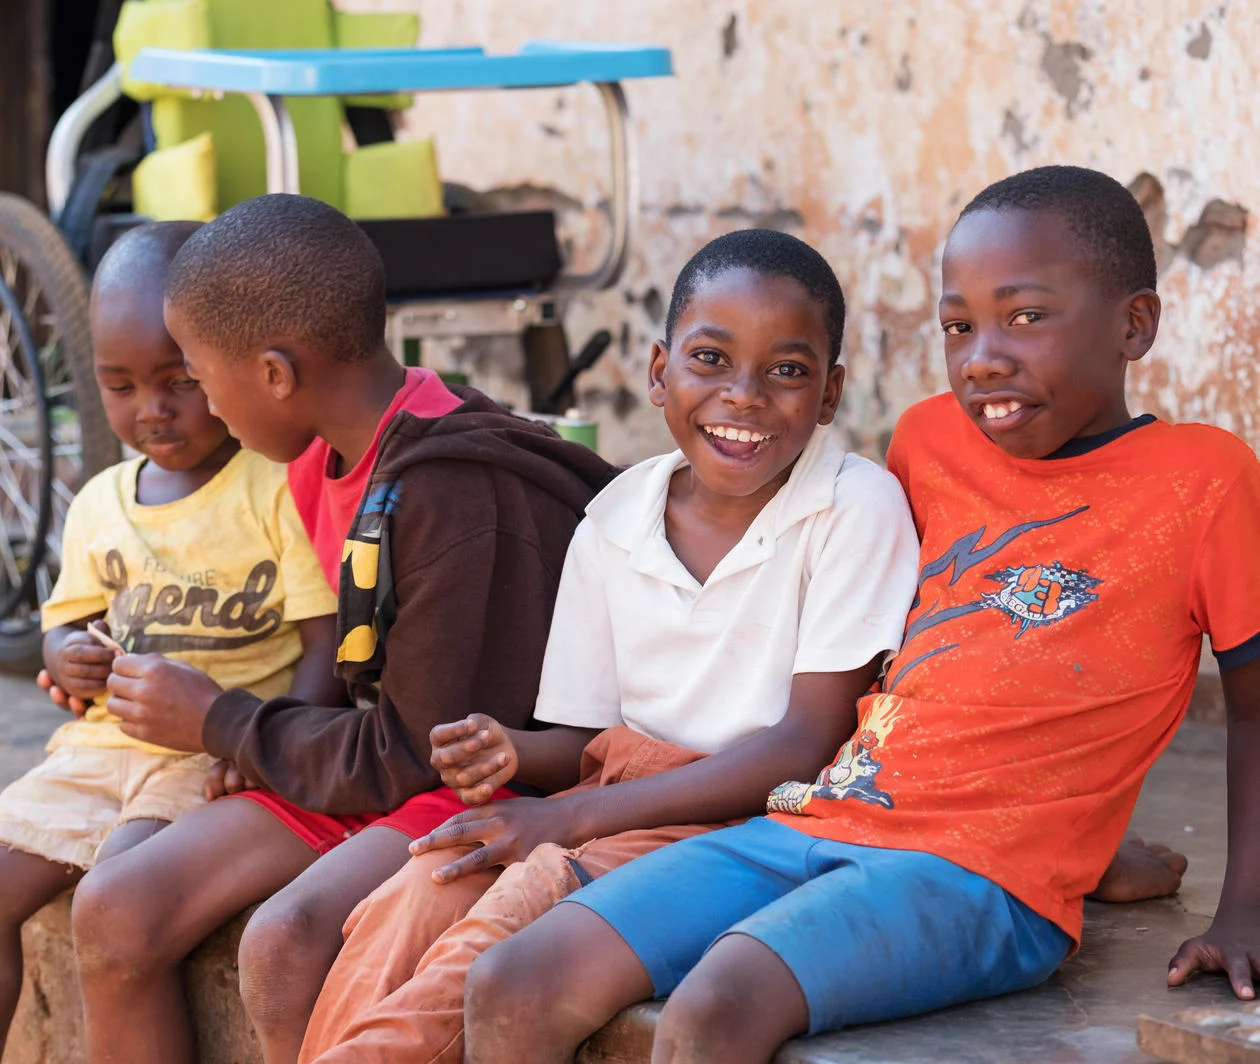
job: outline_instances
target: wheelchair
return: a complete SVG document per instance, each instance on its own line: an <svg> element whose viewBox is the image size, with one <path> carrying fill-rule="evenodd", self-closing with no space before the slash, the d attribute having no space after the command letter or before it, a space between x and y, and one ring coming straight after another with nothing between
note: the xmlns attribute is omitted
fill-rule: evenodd
<svg viewBox="0 0 1260 1064"><path fill-rule="evenodd" d="M400 361L416 365L425 340L514 334L520 339L532 412L560 416L572 405L574 379L597 360L612 338L601 329L573 357L561 320L566 294L615 284L625 264L638 203L633 139L620 79L671 74L670 52L659 48L537 43L510 55L487 55L481 48L419 49L419 17L405 13L346 13L316 0L101 0L85 90L61 116L49 142L45 166L49 215L17 196L0 193L0 669L27 671L40 664L39 606L57 578L64 514L81 484L122 456L103 414L93 375L87 313L90 275L114 238L148 220L207 219L237 202L268 191L299 191L338 206L362 226L382 254L387 276L387 342ZM391 113L409 106L415 91L576 85L593 82L605 102L612 155L611 238L602 263L588 275L566 274L552 211L496 211L491 199L467 187L441 183L431 142L394 140Z"/></svg>

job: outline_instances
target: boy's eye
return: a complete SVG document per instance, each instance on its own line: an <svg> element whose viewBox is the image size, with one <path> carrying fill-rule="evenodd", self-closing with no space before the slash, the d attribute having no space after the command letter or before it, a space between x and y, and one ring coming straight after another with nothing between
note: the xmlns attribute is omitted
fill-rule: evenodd
<svg viewBox="0 0 1260 1064"><path fill-rule="evenodd" d="M692 358L699 361L705 365L717 367L721 365L723 357L720 352L709 349L701 349L692 353Z"/></svg>
<svg viewBox="0 0 1260 1064"><path fill-rule="evenodd" d="M190 377L181 377L171 381L171 387L178 390L190 390L198 387L198 382L194 379Z"/></svg>
<svg viewBox="0 0 1260 1064"><path fill-rule="evenodd" d="M1045 313L1036 311L1023 311L1014 315L1010 322L1014 325L1030 325L1042 320L1046 317Z"/></svg>
<svg viewBox="0 0 1260 1064"><path fill-rule="evenodd" d="M124 385L120 385L106 386L106 390L116 394L125 394L134 390L134 386L129 384Z"/></svg>
<svg viewBox="0 0 1260 1064"><path fill-rule="evenodd" d="M781 377L787 379L795 379L806 376L808 372L807 368L800 364L791 362L776 364L771 371L772 375Z"/></svg>
<svg viewBox="0 0 1260 1064"><path fill-rule="evenodd" d="M961 335L971 331L971 327L968 323L959 321L944 322L942 328L946 335Z"/></svg>

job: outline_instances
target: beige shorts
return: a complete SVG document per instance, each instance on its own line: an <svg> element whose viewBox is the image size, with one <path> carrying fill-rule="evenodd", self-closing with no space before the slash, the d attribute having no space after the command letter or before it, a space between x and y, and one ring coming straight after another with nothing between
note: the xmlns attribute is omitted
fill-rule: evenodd
<svg viewBox="0 0 1260 1064"><path fill-rule="evenodd" d="M91 868L99 848L114 827L129 821L147 819L170 821L206 802L203 791L206 777L215 759L205 754L163 755L132 748L106 748L68 744L56 748L44 762L0 792L0 844L84 869Z"/></svg>

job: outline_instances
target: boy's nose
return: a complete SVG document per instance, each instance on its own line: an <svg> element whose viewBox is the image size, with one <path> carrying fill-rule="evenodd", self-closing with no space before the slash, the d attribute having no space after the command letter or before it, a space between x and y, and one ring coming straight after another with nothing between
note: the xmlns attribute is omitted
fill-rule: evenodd
<svg viewBox="0 0 1260 1064"><path fill-rule="evenodd" d="M996 340L977 335L974 341L969 347L962 365L962 378L969 381L978 381L1011 375L1015 368L1012 359L1002 351L1000 343Z"/></svg>
<svg viewBox="0 0 1260 1064"><path fill-rule="evenodd" d="M754 372L748 372L737 376L729 381L722 394L726 401L738 406L763 405L765 392L762 387L760 376Z"/></svg>
<svg viewBox="0 0 1260 1064"><path fill-rule="evenodd" d="M160 396L155 396L143 402L139 414L139 420L146 423L168 421L174 416L173 412Z"/></svg>

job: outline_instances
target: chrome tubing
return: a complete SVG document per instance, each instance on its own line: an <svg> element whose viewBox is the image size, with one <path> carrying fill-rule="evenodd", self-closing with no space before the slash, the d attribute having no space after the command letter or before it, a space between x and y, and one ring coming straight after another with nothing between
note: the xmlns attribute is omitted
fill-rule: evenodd
<svg viewBox="0 0 1260 1064"><path fill-rule="evenodd" d="M266 168L266 193L299 193L299 179L297 143L292 122L283 97L256 93L246 93L247 97L259 116L264 136Z"/></svg>
<svg viewBox="0 0 1260 1064"><path fill-rule="evenodd" d="M51 136L47 151L45 169L46 193L50 217L56 222L67 200L74 179L79 148L86 133L94 121L121 97L122 67L116 61L108 71L71 104L59 119Z"/></svg>
<svg viewBox="0 0 1260 1064"><path fill-rule="evenodd" d="M603 260L598 268L588 274L568 274L560 276L559 283L565 289L605 289L615 284L623 272L628 258L631 241L637 225L640 209L640 194L637 145L623 89L618 81L595 83L605 105L609 131L611 158L611 240Z"/></svg>

